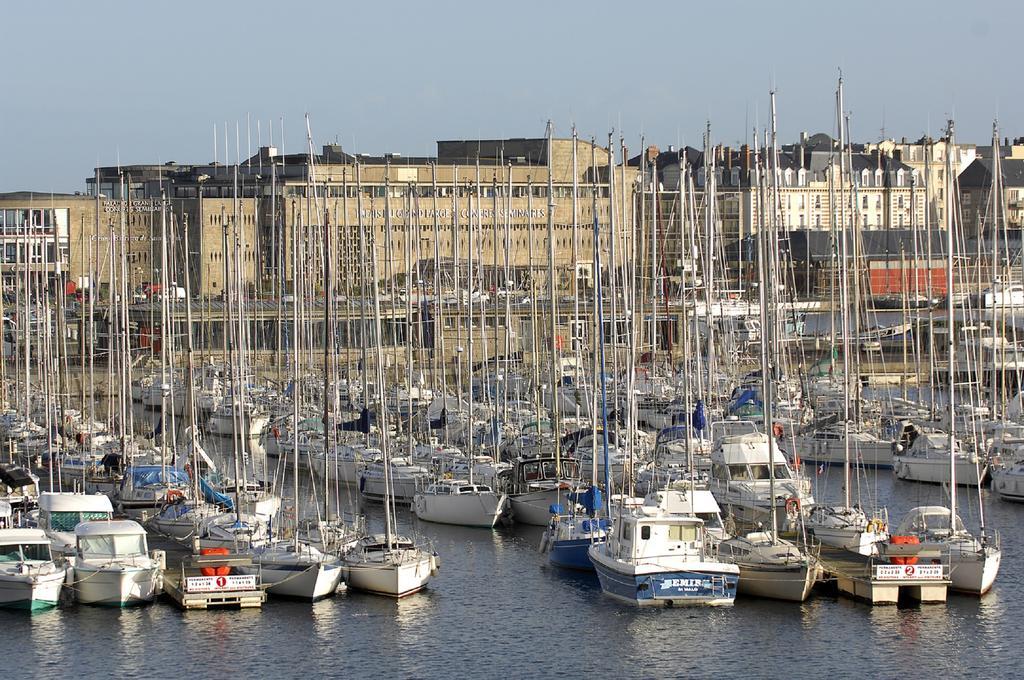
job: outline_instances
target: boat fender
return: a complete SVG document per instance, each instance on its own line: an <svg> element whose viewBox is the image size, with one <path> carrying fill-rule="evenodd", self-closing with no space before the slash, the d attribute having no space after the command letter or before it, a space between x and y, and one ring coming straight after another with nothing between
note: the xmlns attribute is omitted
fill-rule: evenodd
<svg viewBox="0 0 1024 680"><path fill-rule="evenodd" d="M884 521L876 518L870 521L867 526L867 531L870 533L880 534L885 532L887 527Z"/></svg>

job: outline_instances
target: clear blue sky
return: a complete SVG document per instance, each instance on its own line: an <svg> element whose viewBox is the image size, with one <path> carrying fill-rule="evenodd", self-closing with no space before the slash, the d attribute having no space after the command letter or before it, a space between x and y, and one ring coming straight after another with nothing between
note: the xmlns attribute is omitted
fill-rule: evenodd
<svg viewBox="0 0 1024 680"><path fill-rule="evenodd" d="M711 120L714 140L733 145L748 137L753 124L767 125L768 91L776 87L782 141L793 140L800 131L833 131L836 74L842 67L854 137L864 142L886 136L916 138L955 115L961 140L987 143L993 117L999 116L1004 137L1024 134L1024 90L1020 87L1017 33L1024 18L1024 1L856 2L531 2L231 2L182 0L175 2L14 2L4 4L0 123L0 190L76 191L96 164L211 161L214 127L228 122L234 160L234 126L239 123L243 157L246 151L246 115L251 121L251 147L256 148L257 119L266 144L271 120L278 145L283 117L288 152L305 149L304 113L309 112L315 145L338 140L350 152L432 155L436 139L540 136L549 117L563 136L575 121L582 136L604 138L610 129L622 130L634 150L642 133L649 144L699 144L705 121Z"/></svg>

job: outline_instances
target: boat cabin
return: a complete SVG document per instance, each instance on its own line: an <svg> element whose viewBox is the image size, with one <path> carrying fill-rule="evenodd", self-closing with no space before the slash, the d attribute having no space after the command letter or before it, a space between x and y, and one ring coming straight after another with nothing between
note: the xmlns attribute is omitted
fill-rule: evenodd
<svg viewBox="0 0 1024 680"><path fill-rule="evenodd" d="M0 563L47 562L52 561L49 539L43 531L38 529L6 529L0 532Z"/></svg>
<svg viewBox="0 0 1024 680"><path fill-rule="evenodd" d="M145 529L136 522L129 520L94 520L79 524L75 529L75 533L77 541L76 552L79 558L86 560L119 560L148 557L148 547Z"/></svg>
<svg viewBox="0 0 1024 680"><path fill-rule="evenodd" d="M50 493L45 491L39 498L39 527L44 530L72 532L79 523L86 521L112 519L113 509L109 497L101 494Z"/></svg>
<svg viewBox="0 0 1024 680"><path fill-rule="evenodd" d="M621 514L615 519L614 528L608 536L608 552L614 559L640 561L650 558L662 558L676 555L680 557L699 556L703 559L706 532L703 521L696 517L665 514L655 507L641 506L633 511Z"/></svg>
<svg viewBox="0 0 1024 680"><path fill-rule="evenodd" d="M443 480L432 484L427 487L424 494L435 495L463 495L485 493L491 493L492 489L488 485L472 484L466 481L456 480Z"/></svg>

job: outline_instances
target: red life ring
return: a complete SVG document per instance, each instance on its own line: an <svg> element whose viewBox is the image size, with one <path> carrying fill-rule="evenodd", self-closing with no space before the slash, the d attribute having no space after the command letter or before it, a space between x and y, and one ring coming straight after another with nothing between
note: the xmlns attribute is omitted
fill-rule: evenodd
<svg viewBox="0 0 1024 680"><path fill-rule="evenodd" d="M788 514L794 514L799 512L801 508L801 503L799 497L792 496L787 498L785 504L785 509Z"/></svg>
<svg viewBox="0 0 1024 680"><path fill-rule="evenodd" d="M167 503L172 503L178 500L184 500L184 494L180 490L174 489L170 489L166 492L165 499Z"/></svg>
<svg viewBox="0 0 1024 680"><path fill-rule="evenodd" d="M781 423L773 423L772 429L773 435L777 438L783 437L784 433L784 429Z"/></svg>

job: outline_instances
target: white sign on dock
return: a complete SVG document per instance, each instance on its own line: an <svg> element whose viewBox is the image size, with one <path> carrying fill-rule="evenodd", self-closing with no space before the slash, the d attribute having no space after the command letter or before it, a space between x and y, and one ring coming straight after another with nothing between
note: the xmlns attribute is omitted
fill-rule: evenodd
<svg viewBox="0 0 1024 680"><path fill-rule="evenodd" d="M202 576L186 578L185 591L189 593L208 592L253 590L257 589L256 575L226 575L224 576Z"/></svg>
<svg viewBox="0 0 1024 680"><path fill-rule="evenodd" d="M887 565L875 565L875 579L880 580L943 580L943 568L942 564L934 565Z"/></svg>

